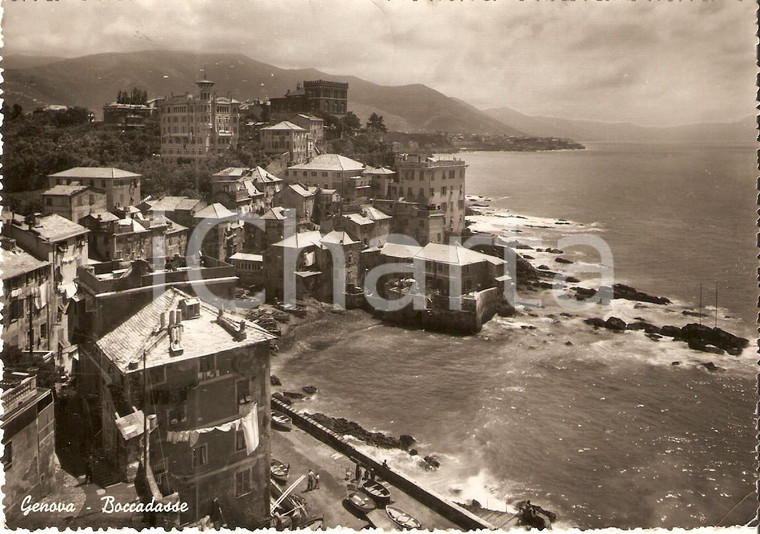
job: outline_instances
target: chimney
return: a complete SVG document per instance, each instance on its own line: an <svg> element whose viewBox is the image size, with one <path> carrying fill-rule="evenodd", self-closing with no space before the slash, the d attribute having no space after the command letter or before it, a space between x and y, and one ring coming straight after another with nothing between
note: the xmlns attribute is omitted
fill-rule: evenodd
<svg viewBox="0 0 760 534"><path fill-rule="evenodd" d="M163 331L166 327L166 312L162 312L160 315L160 329Z"/></svg>
<svg viewBox="0 0 760 534"><path fill-rule="evenodd" d="M170 328L175 325L175 311L173 310L171 310L167 313L169 313L169 328Z"/></svg>

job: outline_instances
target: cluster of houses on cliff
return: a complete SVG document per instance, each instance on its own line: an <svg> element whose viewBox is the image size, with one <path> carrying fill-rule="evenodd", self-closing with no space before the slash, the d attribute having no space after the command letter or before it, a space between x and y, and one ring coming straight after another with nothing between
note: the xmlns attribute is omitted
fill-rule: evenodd
<svg viewBox="0 0 760 534"><path fill-rule="evenodd" d="M188 525L223 514L228 525L256 528L269 525L269 360L273 333L229 307L238 292L263 292L266 301L315 299L344 307L370 307L375 300L410 300L400 310L377 309L383 319L473 332L494 313L505 282L503 259L449 242L465 233L465 161L417 154L397 154L394 169L375 168L338 154L322 153L321 122L306 113L320 105L343 113L344 88L324 82L306 86L276 105L295 116L265 129L264 150L287 151L290 164L279 176L261 167L223 169L206 178L211 192L207 199L178 196L142 197L141 175L114 168L78 167L51 175L42 199L45 213L22 216L3 210L2 255L3 352L16 351L56 367L69 409L76 412L88 468L101 480L137 481L143 500L190 503L187 511L154 516L158 525ZM51 395L24 369L6 364L3 397L6 482L4 501L9 520L19 515L19 501L27 494L45 495L53 479ZM159 103L163 155L198 158L235 141L235 102L211 95L211 82L203 80L200 97L176 97Z"/></svg>

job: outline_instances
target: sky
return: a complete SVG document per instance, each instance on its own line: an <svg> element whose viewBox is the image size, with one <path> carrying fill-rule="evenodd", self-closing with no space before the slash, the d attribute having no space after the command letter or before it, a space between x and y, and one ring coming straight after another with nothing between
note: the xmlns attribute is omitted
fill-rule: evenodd
<svg viewBox="0 0 760 534"><path fill-rule="evenodd" d="M256 60L286 68L315 68L330 74L354 75L385 86L421 83L480 108L508 106L525 114L656 125L735 121L755 113L755 3L750 0L553 0L107 0L5 1L2 24L5 53L74 57L95 53L163 49L243 53Z"/></svg>

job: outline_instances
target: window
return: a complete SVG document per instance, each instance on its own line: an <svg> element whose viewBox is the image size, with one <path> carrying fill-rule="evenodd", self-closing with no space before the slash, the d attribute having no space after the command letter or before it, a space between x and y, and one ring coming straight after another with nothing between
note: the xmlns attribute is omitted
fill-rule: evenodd
<svg viewBox="0 0 760 534"><path fill-rule="evenodd" d="M235 432L235 451L237 452L246 449L245 436L243 431L244 430L240 429Z"/></svg>
<svg viewBox="0 0 760 534"><path fill-rule="evenodd" d="M236 472L235 477L236 497L240 497L245 495L251 493L251 480L252 476L251 469L247 469L245 470Z"/></svg>
<svg viewBox="0 0 760 534"><path fill-rule="evenodd" d="M186 411L185 406L179 406L168 411L168 417L170 425L175 425L187 421Z"/></svg>
<svg viewBox="0 0 760 534"><path fill-rule="evenodd" d="M48 324L44 323L40 325L40 337L43 338L47 338L47 325Z"/></svg>
<svg viewBox="0 0 760 534"><path fill-rule="evenodd" d="M22 299L16 299L11 301L10 308L10 320L15 321L23 317L24 313L24 303Z"/></svg>
<svg viewBox="0 0 760 534"><path fill-rule="evenodd" d="M238 404L244 404L251 401L250 382L247 378L242 380L238 380L236 384L237 396Z"/></svg>
<svg viewBox="0 0 760 534"><path fill-rule="evenodd" d="M206 465L208 462L207 444L203 444L192 448L192 466L195 467Z"/></svg>
<svg viewBox="0 0 760 534"><path fill-rule="evenodd" d="M215 369L214 358L213 354L212 356L206 356L200 359L200 372L206 372L211 371Z"/></svg>
<svg viewBox="0 0 760 534"><path fill-rule="evenodd" d="M44 200L46 200L46 205L48 206L52 206L53 202L52 203L52 198L48 197Z"/></svg>

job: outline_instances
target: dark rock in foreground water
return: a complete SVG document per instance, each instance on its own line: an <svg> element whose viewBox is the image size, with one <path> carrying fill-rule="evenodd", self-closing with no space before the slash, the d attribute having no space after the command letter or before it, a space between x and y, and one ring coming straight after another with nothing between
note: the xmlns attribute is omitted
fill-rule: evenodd
<svg viewBox="0 0 760 534"><path fill-rule="evenodd" d="M407 450L410 445L415 442L414 437L407 435L402 436L403 439L398 439L380 432L370 432L357 423L343 418L334 418L321 413L308 414L310 417L327 428L340 435L350 435L368 444L382 448L390 449L393 448Z"/></svg>

